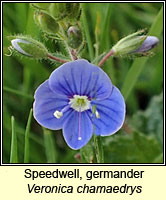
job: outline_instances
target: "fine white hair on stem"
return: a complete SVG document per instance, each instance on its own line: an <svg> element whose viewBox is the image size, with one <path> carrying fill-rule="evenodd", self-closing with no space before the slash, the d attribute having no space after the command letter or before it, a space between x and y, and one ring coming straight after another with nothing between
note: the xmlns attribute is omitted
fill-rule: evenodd
<svg viewBox="0 0 166 200"><path fill-rule="evenodd" d="M12 56L14 48L11 46L9 46L8 49L10 52L9 54L4 54L4 55L9 57Z"/></svg>

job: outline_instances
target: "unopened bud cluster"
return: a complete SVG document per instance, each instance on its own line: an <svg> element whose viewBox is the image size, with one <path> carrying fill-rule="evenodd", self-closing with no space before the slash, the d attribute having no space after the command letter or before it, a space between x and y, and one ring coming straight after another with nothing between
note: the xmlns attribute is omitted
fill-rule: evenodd
<svg viewBox="0 0 166 200"><path fill-rule="evenodd" d="M80 24L79 25L79 20L81 12L80 3L31 3L31 5L34 9L34 21L44 34L50 38L58 40L63 41L65 45L69 45L65 48L72 52L76 51L80 47L83 42L83 36ZM18 35L16 36L11 36L10 38L12 47L8 47L10 51L15 50L15 52L19 53L25 56L33 58L38 59L48 58L48 52L46 47L40 42L34 39L29 36ZM71 56L70 51L68 56Z"/></svg>
<svg viewBox="0 0 166 200"><path fill-rule="evenodd" d="M79 3L31 3L31 4L35 9L34 19L36 23L44 33L46 33L50 37L55 38L55 36L64 36L60 39L64 38L70 47L76 49L77 47L78 49L81 44L83 40L82 36L82 32L80 26L78 25L81 12L80 5Z"/></svg>
<svg viewBox="0 0 166 200"><path fill-rule="evenodd" d="M25 56L36 59L43 59L47 58L55 60L59 62L65 63L69 59L74 60L79 57L78 53L83 49L84 43L83 33L81 27L80 22L80 18L81 12L80 3L31 3L31 5L34 9L34 19L39 28L47 35L51 38L58 40L63 41L67 51L68 51L68 55L67 59L63 60L59 57L58 52L56 52L58 56L56 58L50 53L48 51L44 44L28 36L19 35L10 37L12 47L8 47L11 52L13 49L17 52ZM151 55L149 51L157 45L159 41L157 37L153 36L147 36L144 30L140 30L123 38L117 42L105 56L101 60L98 64L100 67L110 56L125 57L137 57Z"/></svg>
<svg viewBox="0 0 166 200"><path fill-rule="evenodd" d="M80 4L78 3L31 3L32 6L36 9L37 9L41 10L47 13L53 17L56 21L64 20L66 18L71 21L72 20L76 21L79 18L81 10L80 8Z"/></svg>

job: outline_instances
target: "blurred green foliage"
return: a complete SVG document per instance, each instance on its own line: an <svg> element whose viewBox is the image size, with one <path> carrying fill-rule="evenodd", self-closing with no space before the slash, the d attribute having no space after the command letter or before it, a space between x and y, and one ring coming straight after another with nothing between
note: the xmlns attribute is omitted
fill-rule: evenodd
<svg viewBox="0 0 166 200"><path fill-rule="evenodd" d="M124 136L118 134L111 138L111 137L106 141L105 146L106 155L105 156L105 162L108 163L154 163L154 162L162 153L160 146L160 145L154 136L150 135L151 136L147 136L141 133L137 132L131 132L133 133ZM159 161L163 163L163 160Z"/></svg>
<svg viewBox="0 0 166 200"><path fill-rule="evenodd" d="M138 111L133 115L132 122L131 121L133 128L134 128L149 135L155 134L153 135L156 137L160 144L163 144L163 136L162 138L163 128L163 93L161 93L161 94L152 98L148 106L145 111Z"/></svg>
<svg viewBox="0 0 166 200"><path fill-rule="evenodd" d="M55 69L55 65L47 61L40 62L16 56L8 57L4 55L10 53L8 47L11 43L7 40L7 36L15 34L23 34L30 35L44 43L52 52L64 51L64 47L60 43L48 40L40 31L34 22L33 17L34 10L29 5L29 3L3 3L3 84L4 88L3 95L3 163L9 163L10 159L13 127L17 137L17 141L18 163L24 163L24 157L25 131L30 110L33 104L33 94L38 85L48 78L50 73ZM147 60L144 69L134 87L127 100L127 127L112 136L103 138L104 144L105 162L110 163L159 163L163 162L162 150L163 140L163 106L162 102L163 96L163 36L161 33L159 37L160 42L155 51L155 55ZM89 33L88 43L83 53L82 57L92 61L96 55L108 51L118 40L127 35L138 30L145 28L149 30L159 12L162 7L162 3L85 3L81 6L84 8L84 14L87 21L83 20L84 24L85 32ZM80 152L84 156L84 160L80 160L79 151L71 150L66 144L62 136L61 131L48 131L39 126L36 121L32 118L28 132L29 158L29 163L70 163L89 162L93 162L93 153L88 151L90 158L87 157L87 152ZM113 83L121 89L126 76L134 60L126 59L110 58L102 68L110 77ZM138 58L138 64L141 63L141 58ZM98 52L96 53L95 48L97 44ZM12 119L12 127L11 124L11 116L15 116Z"/></svg>

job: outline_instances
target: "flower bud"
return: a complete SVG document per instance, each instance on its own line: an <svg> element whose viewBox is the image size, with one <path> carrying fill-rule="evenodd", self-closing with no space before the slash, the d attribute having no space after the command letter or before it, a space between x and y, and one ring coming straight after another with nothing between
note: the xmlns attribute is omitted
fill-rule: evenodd
<svg viewBox="0 0 166 200"><path fill-rule="evenodd" d="M131 52L132 53L141 53L146 52L150 50L156 46L158 44L159 40L157 37L153 36L147 36L147 37L139 48Z"/></svg>
<svg viewBox="0 0 166 200"><path fill-rule="evenodd" d="M43 12L40 11L38 12L39 11L35 12L34 19L36 23L42 30L44 32L48 34L52 35L57 33L59 29L59 25L55 20L54 18L53 18L49 15Z"/></svg>
<svg viewBox="0 0 166 200"><path fill-rule="evenodd" d="M66 7L68 14L68 18L76 20L78 20L78 18L80 15L81 10L80 7L80 3L66 3Z"/></svg>
<svg viewBox="0 0 166 200"><path fill-rule="evenodd" d="M49 13L50 13L52 17L54 17L55 20L61 20L67 16L66 7L66 3L51 3L50 7L49 8Z"/></svg>
<svg viewBox="0 0 166 200"><path fill-rule="evenodd" d="M147 37L146 35L142 36L139 36L142 31L139 31L135 33L127 36L128 37L123 38L119 41L118 42L116 45L114 45L112 49L114 53L114 56L126 56L135 50L139 48Z"/></svg>
<svg viewBox="0 0 166 200"><path fill-rule="evenodd" d="M15 50L20 53L26 56L27 56L38 59L42 59L47 57L48 53L47 49L46 48L43 44L38 41L31 38L27 36L13 36L11 41L12 46L14 49Z"/></svg>
<svg viewBox="0 0 166 200"><path fill-rule="evenodd" d="M61 20L65 18L66 17L68 17L69 20L76 20L74 21L78 20L78 18L80 14L80 4L78 3L51 3L50 7L49 8L49 12L52 16L53 17L57 20Z"/></svg>
<svg viewBox="0 0 166 200"><path fill-rule="evenodd" d="M31 5L35 8L43 10L47 10L49 7L51 3L31 3Z"/></svg>
<svg viewBox="0 0 166 200"><path fill-rule="evenodd" d="M82 41L82 34L80 30L77 26L73 26L69 27L69 28L67 32L68 36L68 42L69 46L75 49L79 47L81 45Z"/></svg>

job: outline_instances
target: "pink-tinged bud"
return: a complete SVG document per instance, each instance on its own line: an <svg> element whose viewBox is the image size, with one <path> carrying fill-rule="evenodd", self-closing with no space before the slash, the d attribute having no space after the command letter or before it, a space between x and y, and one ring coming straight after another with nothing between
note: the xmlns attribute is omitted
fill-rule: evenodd
<svg viewBox="0 0 166 200"><path fill-rule="evenodd" d="M81 31L79 27L77 26L70 26L67 32L68 36L68 40L67 41L70 47L75 48L73 49L77 49L81 44L83 39Z"/></svg>
<svg viewBox="0 0 166 200"><path fill-rule="evenodd" d="M150 50L156 46L159 42L159 39L157 37L153 36L147 36L147 37L139 48L131 52L132 53L141 53L146 52ZM141 35L140 37L142 37Z"/></svg>

